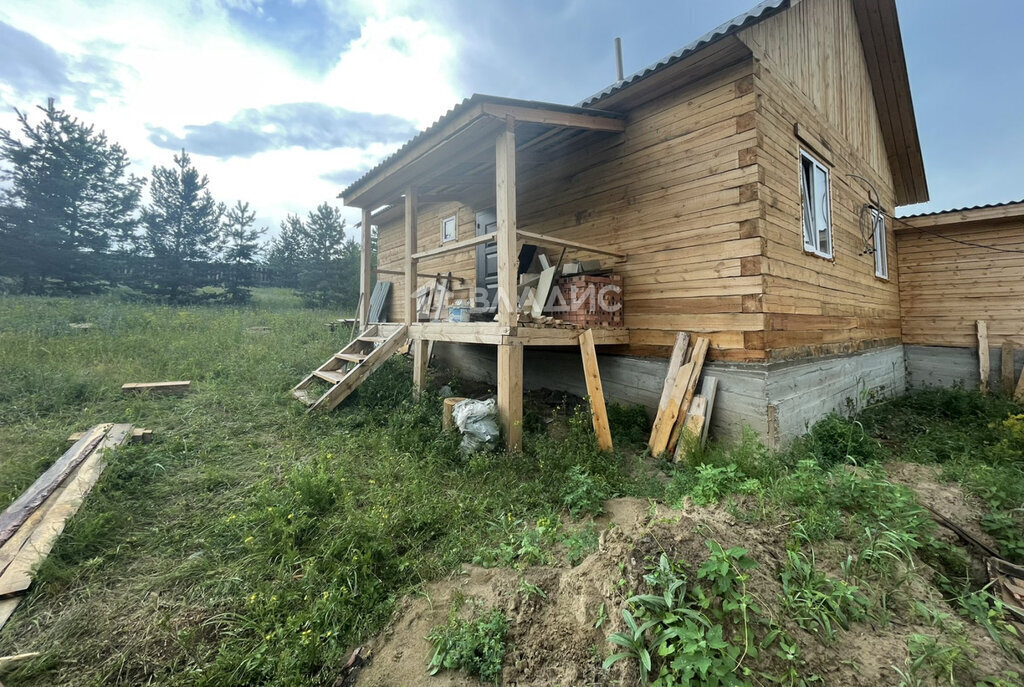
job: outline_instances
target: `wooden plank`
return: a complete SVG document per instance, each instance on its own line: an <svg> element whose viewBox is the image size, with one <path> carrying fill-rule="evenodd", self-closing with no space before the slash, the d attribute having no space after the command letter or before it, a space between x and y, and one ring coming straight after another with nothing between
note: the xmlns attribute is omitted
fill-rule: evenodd
<svg viewBox="0 0 1024 687"><path fill-rule="evenodd" d="M417 263L414 254L417 244L417 209L416 190L410 187L406 190L405 201L405 236L404 251L405 255L404 266L405 277L404 281L405 299L405 318L406 324L411 324L417 321L416 283Z"/></svg>
<svg viewBox="0 0 1024 687"><path fill-rule="evenodd" d="M710 424L714 406L715 399L717 394L718 378L711 376L705 376L704 381L702 382L700 394L706 399L707 403L705 413L705 422L701 434L700 441L703 446L706 442L708 437Z"/></svg>
<svg viewBox="0 0 1024 687"><path fill-rule="evenodd" d="M364 207L362 214L360 252L360 297L358 311L356 315L361 327L366 327L369 322L372 270L371 262L372 244L372 218L370 209Z"/></svg>
<svg viewBox="0 0 1024 687"><path fill-rule="evenodd" d="M1004 341L1001 347L1001 368L1002 390L1006 395L1010 396L1014 394L1016 376L1015 373L1015 355L1016 347L1013 341Z"/></svg>
<svg viewBox="0 0 1024 687"><path fill-rule="evenodd" d="M684 397L694 370L694 364L689 362L679 368L672 383L672 389L668 397L663 404L659 404L648 445L653 456L657 456L666 450Z"/></svg>
<svg viewBox="0 0 1024 687"><path fill-rule="evenodd" d="M416 339L412 341L413 363L413 377L414 397L418 399L421 397L427 383L428 353L428 347L429 341L422 339Z"/></svg>
<svg viewBox="0 0 1024 687"><path fill-rule="evenodd" d="M518 121L562 127L609 132L621 132L625 130L626 123L624 115L592 109L592 113L583 113L567 112L540 107L528 107L523 105L500 103L484 103L482 107L485 114L504 120L509 117Z"/></svg>
<svg viewBox="0 0 1024 687"><path fill-rule="evenodd" d="M584 372L594 428L597 439L598 449L602 451L613 451L613 446L603 390L596 353L593 332L588 328L579 336Z"/></svg>
<svg viewBox="0 0 1024 687"><path fill-rule="evenodd" d="M686 434L693 438L693 442L699 446L701 436L706 425L706 419L707 399L700 395L695 395L682 425L681 438L677 443L674 453L674 460L677 462L684 458L683 449L692 444L683 438Z"/></svg>
<svg viewBox="0 0 1024 687"><path fill-rule="evenodd" d="M522 443L523 390L523 345L514 341L498 346L497 377L497 395L499 419L507 449L511 452L521 451Z"/></svg>
<svg viewBox="0 0 1024 687"><path fill-rule="evenodd" d="M517 198L515 121L511 118L507 121L505 130L497 137L495 149L496 201L497 227L496 231L497 251L497 273L498 322L503 325L510 326L514 325L517 317L518 304L517 277L518 255L516 248L517 244Z"/></svg>
<svg viewBox="0 0 1024 687"><path fill-rule="evenodd" d="M19 654L0 657L0 668L5 667L17 662L37 657L42 654L39 652L28 652Z"/></svg>
<svg viewBox="0 0 1024 687"><path fill-rule="evenodd" d="M190 390L191 381L173 381L149 383L127 383L122 385L121 390L126 393L140 393L144 392L164 394L182 394Z"/></svg>
<svg viewBox="0 0 1024 687"><path fill-rule="evenodd" d="M487 242L494 240L494 234L486 234L454 242L447 243L437 248L419 252L414 254L413 258L418 261L450 253L468 249Z"/></svg>
<svg viewBox="0 0 1024 687"><path fill-rule="evenodd" d="M989 346L987 322L983 320L976 320L979 363L980 383L980 390L983 394L988 393L989 389L990 369L990 351Z"/></svg>
<svg viewBox="0 0 1024 687"><path fill-rule="evenodd" d="M668 366L661 396L658 406L660 408L666 403L669 396L676 376L681 365L685 363L689 341L689 334L686 332L680 332L676 336Z"/></svg>
<svg viewBox="0 0 1024 687"><path fill-rule="evenodd" d="M72 476L61 488L51 496L52 503L46 513L0 576L0 599L24 592L31 584L33 570L46 558L65 526L68 519L76 513L88 493L99 478L106 464L104 453L126 442L132 428L129 424L116 424L111 427L97 447L80 463Z"/></svg>
<svg viewBox="0 0 1024 687"><path fill-rule="evenodd" d="M92 428L70 448L49 468L41 475L16 499L0 515L0 545L9 540L23 524L91 453L101 442L111 428L111 424L102 424Z"/></svg>
<svg viewBox="0 0 1024 687"><path fill-rule="evenodd" d="M702 337L698 337L694 345L694 349L691 355L691 363L693 367L693 371L678 413L666 450L670 451L674 450L685 419L692 402L709 347L709 339Z"/></svg>
<svg viewBox="0 0 1024 687"><path fill-rule="evenodd" d="M602 255L606 255L618 258L623 260L627 258L626 254L601 248L597 248L580 242L571 241L548 235L527 231L518 231L520 237L542 243L580 250Z"/></svg>
<svg viewBox="0 0 1024 687"><path fill-rule="evenodd" d="M442 429L447 431L455 429L456 425L454 420L453 413L455 406L462 401L467 400L467 397L446 397L443 402Z"/></svg>
<svg viewBox="0 0 1024 687"><path fill-rule="evenodd" d="M543 311L549 299L554 280L558 271L558 267L552 266L541 272L539 280L536 287L536 291L532 301L530 314L535 318L539 318L543 316Z"/></svg>
<svg viewBox="0 0 1024 687"><path fill-rule="evenodd" d="M16 609L21 599L20 597L15 597L8 599L0 599L0 630L2 630L4 626Z"/></svg>

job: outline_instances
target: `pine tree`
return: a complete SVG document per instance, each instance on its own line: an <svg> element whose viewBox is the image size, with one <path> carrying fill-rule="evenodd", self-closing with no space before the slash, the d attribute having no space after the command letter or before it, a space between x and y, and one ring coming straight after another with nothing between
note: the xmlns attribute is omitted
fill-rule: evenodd
<svg viewBox="0 0 1024 687"><path fill-rule="evenodd" d="M346 302L351 300L351 290L345 288L343 259L348 253L345 244L345 223L338 209L325 202L309 213L301 234L301 262L298 268L298 288L307 304L323 307L334 302ZM358 274L355 282L358 291Z"/></svg>
<svg viewBox="0 0 1024 687"><path fill-rule="evenodd" d="M123 148L62 110L56 108L51 100L46 108L38 107L44 118L37 124L30 123L28 114L15 110L21 128L21 139L9 130L0 130L0 156L8 165L0 174L0 181L8 182L0 193L0 273L19 276L25 291L40 292L55 280L67 288L94 288L105 275L104 254L119 237L132 233L138 225L138 205L144 180L128 173L129 159Z"/></svg>
<svg viewBox="0 0 1024 687"><path fill-rule="evenodd" d="M178 302L195 298L197 289L205 285L210 271L207 267L218 255L220 248L220 223L226 208L214 200L208 188L208 177L199 173L183 149L181 155L174 155L174 165L169 167L153 167L151 189L151 203L144 213L146 229L146 244L154 259L154 270L150 278L156 290L172 301Z"/></svg>
<svg viewBox="0 0 1024 687"><path fill-rule="evenodd" d="M298 285L298 271L302 261L302 243L304 228L301 218L290 213L280 225L280 232L277 237L271 240L267 254L267 265L273 270L275 283L279 285L294 288Z"/></svg>
<svg viewBox="0 0 1024 687"><path fill-rule="evenodd" d="M223 225L221 241L222 247L221 259L227 269L225 281L226 295L229 300L236 303L247 302L251 297L251 292L247 287L252 284L253 266L261 252L260 241L267 228L252 229L255 222L255 212L251 211L247 202L237 201L235 205L227 211Z"/></svg>

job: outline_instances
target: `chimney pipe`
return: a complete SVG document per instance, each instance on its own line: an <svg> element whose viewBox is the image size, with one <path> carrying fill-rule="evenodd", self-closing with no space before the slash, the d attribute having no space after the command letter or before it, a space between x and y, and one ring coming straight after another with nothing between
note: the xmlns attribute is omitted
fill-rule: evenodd
<svg viewBox="0 0 1024 687"><path fill-rule="evenodd" d="M621 37L616 37L614 41L616 63L617 75L617 82L622 82L624 79Z"/></svg>

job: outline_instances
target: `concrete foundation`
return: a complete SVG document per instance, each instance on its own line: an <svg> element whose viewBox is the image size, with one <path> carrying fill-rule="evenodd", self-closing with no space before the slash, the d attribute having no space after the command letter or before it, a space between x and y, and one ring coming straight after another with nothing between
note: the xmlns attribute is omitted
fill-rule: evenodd
<svg viewBox="0 0 1024 687"><path fill-rule="evenodd" d="M980 377L978 353L976 348L905 345L905 352L908 387L919 388L931 386L946 387L960 386L971 389L977 389L980 384ZM989 388L996 392L1001 388L1002 362L1001 349L993 346L990 350L990 367ZM1015 379L1019 379L1024 365L1024 350L1017 350L1015 354Z"/></svg>
<svg viewBox="0 0 1024 687"><path fill-rule="evenodd" d="M847 413L861 408L877 399L902 393L905 389L905 366L902 346L894 346L847 355L807 360L772 363L708 363L703 372L718 378L719 383L711 427L712 436L733 439L739 437L744 426L748 426L772 445L781 444L803 433L810 425L833 411ZM644 406L652 417L656 410L668 363L667 359L598 355L605 397L610 401ZM524 389L550 389L586 396L586 389L580 353L575 350L541 350L526 348L524 364ZM436 343L434 355L437 362L454 370L462 377L496 383L496 349L492 346Z"/></svg>

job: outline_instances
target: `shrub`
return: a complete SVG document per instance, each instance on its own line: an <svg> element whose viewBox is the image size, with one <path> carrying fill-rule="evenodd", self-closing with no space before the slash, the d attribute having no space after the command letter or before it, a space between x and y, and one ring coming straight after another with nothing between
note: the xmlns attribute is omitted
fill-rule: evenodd
<svg viewBox="0 0 1024 687"><path fill-rule="evenodd" d="M593 475L584 467L577 465L570 469L567 482L563 492L563 503L573 518L579 518L582 514L599 515L604 512L604 502L611 497L611 491L606 481L602 477Z"/></svg>
<svg viewBox="0 0 1024 687"><path fill-rule="evenodd" d="M501 610L493 609L479 617L469 620L461 619L452 614L447 624L433 628L427 638L434 648L434 652L429 660L428 668L431 675L435 675L442 670L462 670L485 681L497 684L501 675L501 669L506 651L505 638L508 626L507 618Z"/></svg>

